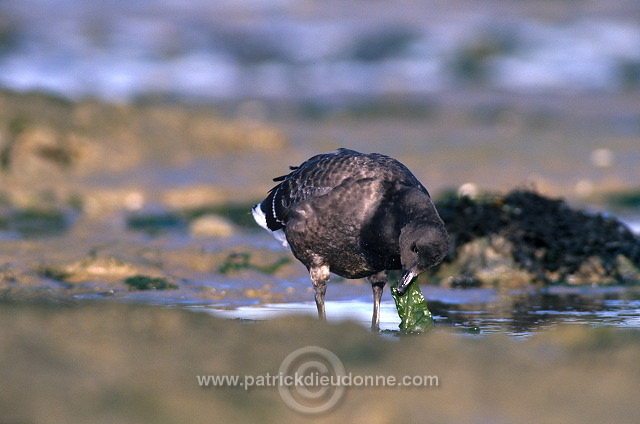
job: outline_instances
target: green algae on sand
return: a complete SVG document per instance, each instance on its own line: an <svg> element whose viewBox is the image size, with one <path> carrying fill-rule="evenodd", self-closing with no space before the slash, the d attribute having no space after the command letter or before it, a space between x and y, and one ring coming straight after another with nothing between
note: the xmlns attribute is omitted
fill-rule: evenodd
<svg viewBox="0 0 640 424"><path fill-rule="evenodd" d="M164 278L159 278L142 275L134 275L136 276L129 277L124 281L131 291L148 290L173 290L178 289L178 285L171 283Z"/></svg>

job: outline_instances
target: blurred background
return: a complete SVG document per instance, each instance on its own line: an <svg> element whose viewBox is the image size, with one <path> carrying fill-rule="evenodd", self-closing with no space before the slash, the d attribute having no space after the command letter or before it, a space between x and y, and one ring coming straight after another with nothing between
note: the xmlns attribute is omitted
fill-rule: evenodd
<svg viewBox="0 0 640 424"><path fill-rule="evenodd" d="M443 386L428 393L417 390L354 390L326 422L396 422L400 421L467 422L532 422L531 417L568 423L637 421L637 364L640 293L637 286L590 279L542 287L508 277L480 286L444 278L421 283L437 324L432 335L395 341L368 332L372 295L367 282L332 278L327 295L330 326L311 320L273 317L294 312L314 314L311 285L305 268L254 223L248 211L273 185L273 179L312 155L341 147L392 155L407 165L437 199L453 193L475 194L531 188L584 209L614 214L640 233L640 0L571 0L0 0L0 315L2 319L0 367L0 410L5 422L190 422L242 420L268 422L301 421L280 402L275 390L202 390L193 377L201 373L274 374L285 355L304 344L327 346L357 373L440 375ZM383 329L396 330L399 320L388 290L383 296ZM472 253L504 272L496 247L480 243ZM202 311L230 319L220 320L176 309ZM585 273L603 271L596 257ZM572 330L548 330L563 323ZM334 324L344 318L360 322ZM631 263L628 275L639 275Z"/></svg>
<svg viewBox="0 0 640 424"><path fill-rule="evenodd" d="M186 105L208 107L198 124L185 117L159 118L163 125L174 119L176 143L183 143L179 152L170 148L162 174L118 165L117 172L128 171L149 189L160 184L192 184L188 176L232 190L227 196L256 198L269 188L269 178L312 154L342 146L394 155L406 162L433 192L464 186L473 190L501 190L532 185L549 194L601 202L603 193L637 190L640 124L640 6L636 1L567 0L550 2L504 0L447 2L408 0L394 2L286 0L206 1L149 0L86 2L78 0L6 0L0 3L0 86L15 92L40 92L75 101L91 99L122 105ZM248 140L245 133L222 143L205 118L214 115L235 120L243 129L274 125L276 133ZM31 118L8 111L5 103L4 145ZM245 157L212 164L203 148L219 152L221 145L225 151L244 149ZM168 148L149 134L143 144L156 143L155 149ZM130 149L145 134L129 135ZM190 142L202 138L196 147Z"/></svg>
<svg viewBox="0 0 640 424"><path fill-rule="evenodd" d="M192 0L188 1L152 0L87 2L76 0L4 0L0 6L0 81L7 87L19 90L41 89L76 99L91 95L116 102L151 97L214 101L256 98L297 102L315 102L328 105L349 101L378 99L387 96L411 99L427 98L438 93L474 87L524 94L572 94L588 92L619 93L637 89L640 83L640 6L634 1L569 0L553 2L494 0L480 4L470 1L447 2L408 0L395 2L373 1L253 0L242 2Z"/></svg>

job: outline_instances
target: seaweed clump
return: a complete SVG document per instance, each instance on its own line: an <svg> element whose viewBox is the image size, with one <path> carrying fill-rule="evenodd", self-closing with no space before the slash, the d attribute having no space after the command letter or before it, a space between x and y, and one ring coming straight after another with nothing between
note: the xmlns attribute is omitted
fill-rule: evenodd
<svg viewBox="0 0 640 424"><path fill-rule="evenodd" d="M268 274L273 274L279 270L283 266L290 262L290 258L286 257L282 257L270 264L264 265L260 265L256 264L251 261L251 254L247 252L231 252L223 263L219 266L218 271L223 274L227 274L249 269Z"/></svg>
<svg viewBox="0 0 640 424"><path fill-rule="evenodd" d="M128 286L130 291L157 290L174 290L179 288L176 284L170 283L167 279L159 277L151 277L143 275L135 275L125 279L124 283Z"/></svg>
<svg viewBox="0 0 640 424"><path fill-rule="evenodd" d="M476 199L465 196L450 196L437 203L439 212L451 237L450 252L441 267L453 266L465 280L487 280L482 276L492 275L497 283L501 272L488 272L487 267L498 267L504 274L505 268L515 268L519 272L523 272L533 281L547 284L570 283L640 283L640 239L624 224L614 217L596 213L590 213L572 208L563 200L547 198L532 190L514 190L503 196L489 195ZM480 254L481 258L469 258Z"/></svg>

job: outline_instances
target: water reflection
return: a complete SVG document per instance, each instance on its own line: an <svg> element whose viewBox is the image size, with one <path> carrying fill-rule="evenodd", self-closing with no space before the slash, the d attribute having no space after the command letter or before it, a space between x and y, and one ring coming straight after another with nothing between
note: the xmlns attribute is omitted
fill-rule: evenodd
<svg viewBox="0 0 640 424"><path fill-rule="evenodd" d="M543 329L562 324L585 324L594 326L607 325L622 327L640 327L640 287L572 287L556 286L541 289L533 288L513 290L480 289L460 290L425 286L423 290L438 329L452 328L457 331L483 334L500 333L518 337L527 336ZM316 315L314 302L303 302L246 306L226 311L213 306L196 308L224 318L235 319L264 320L292 314ZM354 320L369 327L372 307L369 299L359 299L326 301L327 314L329 321ZM385 300L381 306L381 330L397 330L399 321L393 301Z"/></svg>
<svg viewBox="0 0 640 424"><path fill-rule="evenodd" d="M527 335L541 329L560 324L576 323L596 325L634 326L640 323L640 292L637 288L619 287L575 287L554 286L541 289L530 289L509 291L494 297L486 302L452 304L436 301L429 303L433 313L444 318L443 322L450 323L455 326L478 327L484 332L502 332L513 335Z"/></svg>

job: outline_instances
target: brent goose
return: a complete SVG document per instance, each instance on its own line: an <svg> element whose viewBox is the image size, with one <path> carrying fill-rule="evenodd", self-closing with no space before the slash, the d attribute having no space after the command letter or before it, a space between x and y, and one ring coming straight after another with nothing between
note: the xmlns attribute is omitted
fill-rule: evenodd
<svg viewBox="0 0 640 424"><path fill-rule="evenodd" d="M271 189L267 198L251 210L256 222L269 231L285 246L289 246L294 256L308 268L315 291L315 297L319 318L325 319L324 295L331 272L350 279L367 277L372 285L374 302L372 328L379 329L379 307L383 289L390 270L402 269L403 273L397 289L401 296L419 274L440 262L448 251L449 237L427 190L405 166L393 158L378 153L366 154L341 148L332 152L314 156L297 167L291 166L289 174L273 179L280 183Z"/></svg>

